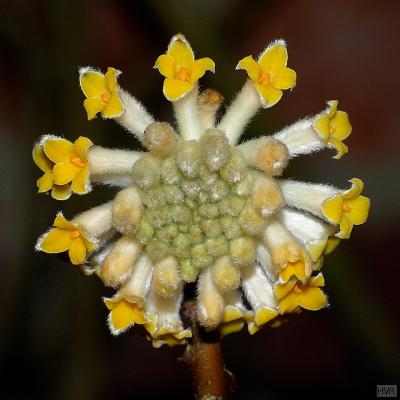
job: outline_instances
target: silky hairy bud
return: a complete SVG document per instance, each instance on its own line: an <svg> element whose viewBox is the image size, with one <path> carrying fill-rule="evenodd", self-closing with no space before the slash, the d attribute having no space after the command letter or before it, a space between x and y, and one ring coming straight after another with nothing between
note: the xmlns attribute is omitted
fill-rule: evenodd
<svg viewBox="0 0 400 400"><path fill-rule="evenodd" d="M154 122L146 128L144 134L143 143L146 148L151 152L157 155L166 156L171 154L174 150L175 145L179 139L179 137L173 128L169 123L165 122Z"/></svg>

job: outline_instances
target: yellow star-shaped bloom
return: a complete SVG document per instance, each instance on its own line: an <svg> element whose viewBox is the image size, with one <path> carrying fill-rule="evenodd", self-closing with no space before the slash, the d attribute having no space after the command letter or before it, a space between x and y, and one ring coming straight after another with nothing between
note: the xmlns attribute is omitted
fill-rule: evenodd
<svg viewBox="0 0 400 400"><path fill-rule="evenodd" d="M53 225L53 228L49 231L38 241L37 248L47 253L61 253L68 250L68 254L71 261L75 266L81 264L85 261L87 253L94 249L94 243L88 240L78 226L65 219L61 212L56 215Z"/></svg>
<svg viewBox="0 0 400 400"><path fill-rule="evenodd" d="M351 133L352 129L347 112L341 111L337 111L338 102L337 100L327 101L328 105L328 110L322 114L316 117L313 124L314 128L325 142L336 148L337 153L334 158L338 159L348 152L348 147L343 142Z"/></svg>
<svg viewBox="0 0 400 400"><path fill-rule="evenodd" d="M90 191L89 172L89 167L87 157L87 150L94 144L87 138L81 136L73 143L65 139L51 136L44 137L42 141L34 146L32 157L35 163L44 173L37 181L39 194L50 190L53 198L60 200L65 200L69 198L72 192L79 194L85 194Z"/></svg>
<svg viewBox="0 0 400 400"><path fill-rule="evenodd" d="M370 199L361 195L364 185L362 181L358 178L354 178L349 181L353 184L350 189L327 200L322 205L322 212L325 217L329 221L340 226L340 231L335 236L342 239L346 239L350 237L351 232L354 225L359 225L365 223L368 217L370 205Z"/></svg>
<svg viewBox="0 0 400 400"><path fill-rule="evenodd" d="M324 307L328 304L327 298L323 291L319 289L325 285L323 277L321 273L316 276L309 279L306 283L293 279L286 284L285 290L277 289L275 286L275 294L280 301L279 304L279 311L281 314L288 313L298 312L301 308L309 310L316 311Z"/></svg>
<svg viewBox="0 0 400 400"><path fill-rule="evenodd" d="M214 62L209 58L202 58L195 61L193 51L190 45L186 39L181 33L172 38L167 50L167 53L159 56L154 65L165 78L163 88L164 96L170 101L176 101L183 97L192 90L197 81L204 75L207 70L214 72L215 68Z"/></svg>
<svg viewBox="0 0 400 400"><path fill-rule="evenodd" d="M286 90L295 87L296 83L296 72L287 67L288 56L285 42L282 40L277 40L270 44L260 56L256 62L252 56L248 56L239 61L236 69L245 69L255 88L259 94L261 103L264 108L270 107L276 104L281 98L283 94L282 90Z"/></svg>
<svg viewBox="0 0 400 400"><path fill-rule="evenodd" d="M83 92L86 97L83 104L87 114L88 120L93 119L100 111L102 118L116 118L123 114L125 108L118 94L119 88L117 81L120 71L113 68L109 67L105 75L95 70L88 68L84 68L80 70L80 85Z"/></svg>

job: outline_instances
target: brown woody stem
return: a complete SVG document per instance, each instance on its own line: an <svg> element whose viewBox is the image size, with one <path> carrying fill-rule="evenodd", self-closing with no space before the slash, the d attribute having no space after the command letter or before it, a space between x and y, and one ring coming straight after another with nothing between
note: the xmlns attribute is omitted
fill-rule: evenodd
<svg viewBox="0 0 400 400"><path fill-rule="evenodd" d="M233 381L233 375L225 369L221 348L221 337L218 331L207 332L198 325L194 301L187 301L184 306L184 314L192 331L192 342L188 344L182 357L181 360L191 370L193 381L193 387L196 399L201 400L221 399L222 400L228 399L228 393L231 389Z"/></svg>

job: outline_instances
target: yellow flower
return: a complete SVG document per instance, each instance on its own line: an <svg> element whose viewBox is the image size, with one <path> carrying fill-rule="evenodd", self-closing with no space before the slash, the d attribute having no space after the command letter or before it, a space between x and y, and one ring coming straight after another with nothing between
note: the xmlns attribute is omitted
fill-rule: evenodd
<svg viewBox="0 0 400 400"><path fill-rule="evenodd" d="M103 298L104 303L110 311L108 322L112 333L116 335L126 330L135 324L145 324L147 320L145 318L143 309L137 304L133 302L130 302L119 296L115 296L114 298Z"/></svg>
<svg viewBox="0 0 400 400"><path fill-rule="evenodd" d="M61 253L68 250L68 254L71 261L75 266L81 264L85 261L87 253L94 249L94 243L88 240L78 226L65 219L61 212L56 215L53 225L53 228L41 237L38 242L36 248L47 253Z"/></svg>
<svg viewBox="0 0 400 400"><path fill-rule="evenodd" d="M118 94L119 88L117 82L117 77L121 72L111 67L109 67L105 75L99 72L89 68L84 68L80 70L80 85L83 92L87 98L83 104L89 120L93 119L100 111L103 118L116 118L123 114L125 108Z"/></svg>
<svg viewBox="0 0 400 400"><path fill-rule="evenodd" d="M368 217L370 205L370 199L361 195L364 185L362 181L358 178L354 178L349 181L353 184L350 189L323 202L322 207L322 212L329 222L340 225L340 231L335 236L342 239L346 239L350 237L351 232L354 225L359 225L365 223Z"/></svg>
<svg viewBox="0 0 400 400"><path fill-rule="evenodd" d="M271 327L274 323L275 319L278 315L278 311L263 306L258 308L256 312L254 313L254 317L250 320L248 320L248 330L251 335L253 335L260 330L263 326L267 324Z"/></svg>
<svg viewBox="0 0 400 400"><path fill-rule="evenodd" d="M326 295L324 293L320 288L325 285L323 277L321 273L316 276L309 279L306 283L293 279L286 285L285 290L277 290L277 286L275 289L276 297L280 300L279 305L279 310L280 314L297 312L301 308L309 310L316 311L324 307L328 304Z"/></svg>
<svg viewBox="0 0 400 400"><path fill-rule="evenodd" d="M296 277L299 280L303 281L309 276L311 272L311 268L309 259L304 251L302 251L300 257L295 257L288 261L286 265L282 268L279 274L280 281L285 282L289 281L292 277Z"/></svg>
<svg viewBox="0 0 400 400"><path fill-rule="evenodd" d="M53 169L54 163L48 159L45 153L41 144L36 144L33 149L32 156L35 163L44 173L37 181L38 193L43 193L51 190L51 195L54 199L61 200L67 200L71 195L71 189L70 185L55 185L53 178Z"/></svg>
<svg viewBox="0 0 400 400"><path fill-rule="evenodd" d="M146 315L146 322L144 325L145 328L150 335L152 340L152 343L155 348L160 348L163 344L167 344L170 347L186 343L186 339L191 338L192 334L190 329L184 329L180 321L176 321L175 323L169 323L163 324L158 314L150 313Z"/></svg>
<svg viewBox="0 0 400 400"><path fill-rule="evenodd" d="M341 111L337 111L338 100L327 101L329 107L327 111L321 115L317 116L313 124L314 128L325 142L335 147L338 153L333 157L338 159L348 152L348 147L343 142L351 133L352 129L347 112Z"/></svg>
<svg viewBox="0 0 400 400"><path fill-rule="evenodd" d="M44 173L42 177L38 179L37 183L40 193L46 192L52 190L51 194L53 198L60 200L65 200L69 198L72 192L80 194L85 194L90 191L89 170L88 160L86 155L89 148L93 144L87 137L79 137L73 144L68 140L51 136L46 136L40 143L35 145L32 154L34 162Z"/></svg>
<svg viewBox="0 0 400 400"><path fill-rule="evenodd" d="M177 34L172 38L167 50L167 53L159 56L156 61L155 66L165 78L163 88L164 96L170 101L175 101L180 99L193 89L196 82L204 75L207 70L214 72L215 68L214 62L209 58L202 58L195 61L193 51L190 45L186 39L182 34Z"/></svg>
<svg viewBox="0 0 400 400"><path fill-rule="evenodd" d="M265 108L270 107L276 104L281 98L283 94L282 90L290 89L296 86L296 71L286 67L287 65L288 56L285 42L282 40L278 40L271 43L255 62L252 56L248 56L239 61L236 69L244 69L253 83L260 96L261 105Z"/></svg>

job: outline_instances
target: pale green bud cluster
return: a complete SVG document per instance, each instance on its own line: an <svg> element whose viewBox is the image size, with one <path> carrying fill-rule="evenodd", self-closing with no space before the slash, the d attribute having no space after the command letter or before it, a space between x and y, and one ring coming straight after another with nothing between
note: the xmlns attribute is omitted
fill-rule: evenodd
<svg viewBox="0 0 400 400"><path fill-rule="evenodd" d="M136 233L137 238L146 248L146 252L153 262L159 262L169 256L173 256L178 260L180 275L185 282L193 282L204 267L213 266L215 282L225 282L228 274L231 281L226 287L236 287L240 281L240 268L252 264L255 259L255 241L253 237L261 232L266 220L252 205L252 190L255 179L255 172L247 164L240 151L231 149L223 132L209 129L204 135L200 142L194 140L175 143L174 151L170 151L169 155L147 154L137 161L133 168L134 183L141 189L144 211Z"/></svg>

